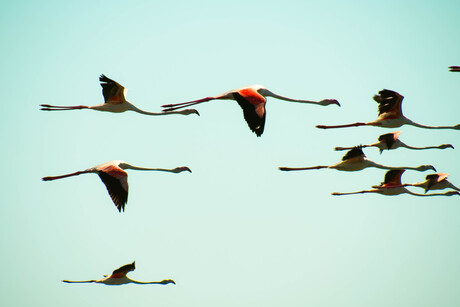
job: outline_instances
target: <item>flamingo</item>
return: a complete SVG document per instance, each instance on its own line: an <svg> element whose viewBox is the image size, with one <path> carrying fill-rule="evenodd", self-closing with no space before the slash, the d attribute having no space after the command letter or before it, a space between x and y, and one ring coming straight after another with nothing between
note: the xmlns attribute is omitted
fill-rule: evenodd
<svg viewBox="0 0 460 307"><path fill-rule="evenodd" d="M450 71L455 72L460 72L460 66L451 66L449 67Z"/></svg>
<svg viewBox="0 0 460 307"><path fill-rule="evenodd" d="M460 195L460 193L456 191L451 191L444 193L422 194L414 193L405 188L401 183L401 176L406 170L402 169L389 170L385 175L384 181L378 186L373 186L374 189L370 190L365 190L357 192L341 193L335 192L331 194L335 196L346 195L360 194L369 193L376 193L384 195L391 196L403 194L408 194L416 196L420 196L424 197L431 196L445 196Z"/></svg>
<svg viewBox="0 0 460 307"><path fill-rule="evenodd" d="M366 145L360 145L364 148L369 147L378 147L381 154L385 149L388 150L396 149L402 147L415 150L433 149L437 149L454 148L451 144L443 144L438 146L416 147L410 146L404 143L398 139L400 134L403 132L398 131L387 134L380 135L378 139L379 142L374 143ZM345 150L349 150L354 147L335 147L335 151Z"/></svg>
<svg viewBox="0 0 460 307"><path fill-rule="evenodd" d="M173 112L164 112L156 113L145 111L136 107L131 103L127 101L125 96L127 92L127 89L115 81L102 74L99 78L103 90L102 91L104 98L104 104L93 106L77 105L79 106L57 106L45 104L41 104L41 110L48 111L56 111L71 110L88 109L108 112L119 113L127 111L134 111L146 115L160 116L162 115L179 114L184 115L195 114L199 115L198 111L194 109L189 109Z"/></svg>
<svg viewBox="0 0 460 307"><path fill-rule="evenodd" d="M163 105L164 111L172 111L186 107L213 100L236 100L237 102L243 110L244 117L250 129L259 137L261 136L264 130L266 111L265 105L267 100L266 97L272 97L286 101L315 104L323 106L334 104L340 106L340 103L334 99L326 99L319 101L302 100L289 98L275 94L264 87L260 85L253 85L229 91L219 95L205 98L183 103Z"/></svg>
<svg viewBox="0 0 460 307"><path fill-rule="evenodd" d="M401 106L404 96L392 90L385 89L379 92L379 95L375 95L373 98L379 105L379 116L377 120L370 122L359 122L351 124L330 126L322 125L318 125L315 127L323 129L368 126L374 126L388 128L396 128L405 125L411 125L417 127L429 129L449 129L460 130L460 124L453 126L427 126L414 122L403 115Z"/></svg>
<svg viewBox="0 0 460 307"><path fill-rule="evenodd" d="M361 146L357 146L350 150L343 156L342 161L336 164L328 166L323 166L305 167L297 168L279 167L279 170L284 171L291 171L308 170L328 168L329 169L335 169L341 171L359 171L366 168L371 167L390 170L397 169L406 169L420 171L425 171L430 169L435 171L435 168L431 165L423 165L416 167L394 167L378 164L366 158Z"/></svg>
<svg viewBox="0 0 460 307"><path fill-rule="evenodd" d="M409 186L420 187L425 189L425 193L429 191L430 190L441 190L447 188L451 188L455 190L460 191L460 188L457 187L447 180L447 177L450 175L446 173L435 173L437 174L433 174L427 175L424 182L419 182L412 184L407 184L404 186Z"/></svg>
<svg viewBox="0 0 460 307"><path fill-rule="evenodd" d="M119 212L124 211L125 205L127 201L128 193L128 184L127 177L128 175L125 169L152 171L159 171L175 173L179 173L185 171L192 172L188 167L177 167L173 169L153 168L146 168L134 166L120 160L116 160L114 161L110 161L85 170L59 176L50 176L41 178L44 181L48 181L70 177L88 173L97 173L106 187L110 196L117 208Z"/></svg>
<svg viewBox="0 0 460 307"><path fill-rule="evenodd" d="M143 282L134 280L128 277L127 274L128 273L135 270L135 261L133 263L125 265L113 271L113 272L110 276L104 275L104 278L98 280L76 281L62 280L62 282L71 283L97 283L109 285L121 285L130 283L141 284L160 284L165 285L170 283L175 284L174 280L168 279L156 282L157 281L147 282Z"/></svg>

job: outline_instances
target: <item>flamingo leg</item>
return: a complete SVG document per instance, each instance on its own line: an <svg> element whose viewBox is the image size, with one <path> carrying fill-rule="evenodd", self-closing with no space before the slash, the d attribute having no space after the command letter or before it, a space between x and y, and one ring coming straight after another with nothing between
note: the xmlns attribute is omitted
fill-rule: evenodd
<svg viewBox="0 0 460 307"><path fill-rule="evenodd" d="M328 168L328 166L316 166L314 167L309 167L295 168L283 167L279 167L279 170L284 171L294 171L307 170L320 169L324 168Z"/></svg>
<svg viewBox="0 0 460 307"><path fill-rule="evenodd" d="M50 111L55 111L70 110L83 109L87 109L90 107L82 105L76 106L55 106L46 104L42 104L39 106L43 107L39 110Z"/></svg>
<svg viewBox="0 0 460 307"><path fill-rule="evenodd" d="M186 107L209 101L215 99L214 97L207 97L205 98L188 102L181 103L175 104L170 104L162 105L163 108L167 108L163 110L163 111L169 112L167 111L172 111Z"/></svg>
<svg viewBox="0 0 460 307"><path fill-rule="evenodd" d="M332 126L320 125L316 125L317 128L323 129L338 128L355 127L369 125L366 123L359 122L357 123L350 124L344 125L338 125Z"/></svg>

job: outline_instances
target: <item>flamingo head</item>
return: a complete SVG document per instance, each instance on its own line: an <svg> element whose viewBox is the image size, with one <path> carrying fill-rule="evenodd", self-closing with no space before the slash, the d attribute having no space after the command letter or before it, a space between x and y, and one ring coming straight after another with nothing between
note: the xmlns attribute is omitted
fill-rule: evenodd
<svg viewBox="0 0 460 307"><path fill-rule="evenodd" d="M195 109L184 109L186 110L182 110L181 112L183 115L196 114L199 116L200 116L199 112Z"/></svg>
<svg viewBox="0 0 460 307"><path fill-rule="evenodd" d="M190 168L183 166L185 167L178 167L173 170L174 173L178 173L182 172L187 171L191 173L192 172Z"/></svg>
<svg viewBox="0 0 460 307"><path fill-rule="evenodd" d="M324 99L319 102L319 103L324 106L330 105L333 104L340 106L339 107L341 106L339 102L337 101L339 100L333 99Z"/></svg>
<svg viewBox="0 0 460 307"><path fill-rule="evenodd" d="M164 284L168 284L171 283L176 284L174 280L170 279L166 279L168 280L163 280L159 283L166 285Z"/></svg>
<svg viewBox="0 0 460 307"><path fill-rule="evenodd" d="M434 166L430 165L422 165L418 167L417 166L417 170L421 171L432 170L436 172L436 170Z"/></svg>
<svg viewBox="0 0 460 307"><path fill-rule="evenodd" d="M454 146L450 144L443 144L438 147L441 149L451 148L454 149Z"/></svg>
<svg viewBox="0 0 460 307"><path fill-rule="evenodd" d="M450 192L446 192L445 195L450 196L456 195L460 195L460 192L456 191L448 191Z"/></svg>

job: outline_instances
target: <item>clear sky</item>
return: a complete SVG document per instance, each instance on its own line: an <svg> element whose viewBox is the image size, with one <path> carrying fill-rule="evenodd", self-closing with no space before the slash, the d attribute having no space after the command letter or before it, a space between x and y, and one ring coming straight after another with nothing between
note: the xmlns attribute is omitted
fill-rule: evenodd
<svg viewBox="0 0 460 307"><path fill-rule="evenodd" d="M431 164L440 172L450 173L450 181L460 186L460 130L424 130L412 127L389 129L371 127L325 130L314 128L318 124L342 124L376 119L378 106L371 97L384 87L404 94L403 112L408 118L429 125L452 125L460 123L460 73L448 72L449 65L460 65L460 2L456 1L60 1L38 1L4 1L0 3L1 72L2 96L1 111L2 204L0 208L0 258L2 265L0 305L5 306L346 306L459 306L460 197L428 197L365 195L334 197L330 193L364 190L383 181L385 170L371 169L349 173L330 170L290 173L279 172L278 166L312 166L338 163L345 152L334 152L334 146L350 146L373 142L382 134L402 129L401 140L415 147L451 143L458 149L416 151L400 149L380 154L376 148L365 149L366 156L379 163L393 166ZM131 112L116 114L91 111L39 112L39 104L72 105L95 105L103 102L98 76L102 73L129 88L127 98L141 109L160 112L160 105L193 100L250 84L262 84L280 95L313 100L336 97L343 107L298 104L268 99L265 133L259 139L248 129L239 106L233 101L215 101L197 106L202 116L150 117ZM86 175L53 182L41 182L40 177L70 173L118 158L137 166L170 168L187 164L194 172L177 174L129 171L130 194L125 214L119 214L97 175ZM137 269L128 276L138 280L174 279L178 285L128 285L117 287L92 284L63 284L61 279L96 279L135 259ZM403 182L422 181L429 172L406 171Z"/></svg>

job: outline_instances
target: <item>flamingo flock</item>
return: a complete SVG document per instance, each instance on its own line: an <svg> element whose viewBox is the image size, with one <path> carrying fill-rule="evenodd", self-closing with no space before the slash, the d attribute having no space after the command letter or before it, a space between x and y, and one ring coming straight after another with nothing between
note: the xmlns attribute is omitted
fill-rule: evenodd
<svg viewBox="0 0 460 307"><path fill-rule="evenodd" d="M367 168L387 169L384 180L380 185L372 186L372 189L353 192L332 192L334 196L361 194L378 194L390 196L405 194L420 197L445 196L460 195L460 189L447 180L449 173L436 173L427 175L425 181L412 183L401 183L401 177L406 170L423 171L431 170L437 172L433 165L407 166L386 166L368 159L364 153L363 148L374 147L378 148L380 152L402 148L413 150L438 149L455 148L450 144L445 144L434 146L417 147L408 145L399 140L400 131L380 135L377 142L365 145L346 147L335 147L336 151L349 150L337 164L302 167L278 167L282 172L327 169L351 172L360 171ZM276 94L261 85L253 85L229 91L219 95L181 103L162 105L163 111L155 113L141 110L125 99L127 89L115 81L102 74L99 78L105 103L93 106L78 105L74 106L60 106L45 104L40 105L42 111L59 111L87 109L106 112L119 113L130 111L152 116L200 114L194 109L183 109L205 102L215 100L235 100L242 109L244 118L251 131L258 137L262 136L265 126L267 97L271 97L285 101L323 106L334 105L341 106L337 99L324 99L319 101L295 99ZM118 160L107 162L87 169L63 175L42 177L42 181L50 181L92 173L97 174L105 185L110 196L118 211L124 212L128 197L128 183L126 170L154 171L174 173L192 172L190 168L186 166L171 168L149 168L134 166L123 161ZM407 125L428 129L447 129L460 130L460 124L452 126L428 126L417 123L405 117L402 112L402 102L404 97L396 91L384 89L372 98L378 103L378 117L375 121L331 126L317 125L316 128L325 129L365 126L389 128L395 128ZM61 280L66 283L95 283L108 285L139 284L176 284L171 278L160 281L144 282L134 280L128 277L128 273L135 270L135 261L117 269L110 275L98 280L89 280L79 281ZM406 187L424 188L425 194L412 192ZM444 193L427 193L427 191L452 189ZM460 66L451 66L449 71L460 72Z"/></svg>

